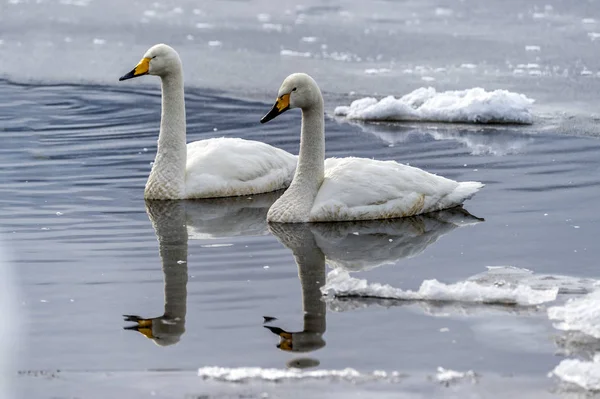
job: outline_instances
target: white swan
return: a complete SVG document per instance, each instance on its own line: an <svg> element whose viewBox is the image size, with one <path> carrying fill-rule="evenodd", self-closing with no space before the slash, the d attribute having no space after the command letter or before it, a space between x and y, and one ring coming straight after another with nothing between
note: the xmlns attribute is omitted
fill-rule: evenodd
<svg viewBox="0 0 600 399"><path fill-rule="evenodd" d="M458 206L477 192L484 184L477 182L458 182L392 161L379 161L361 158L330 158L325 161L324 118L323 98L316 82L308 75L299 73L288 76L280 87L277 100L270 112L261 119L261 123L267 122L289 109L299 107L302 111L302 121L300 150L297 168L291 185L269 210L267 217L269 222L292 223L386 219L411 216Z"/></svg>
<svg viewBox="0 0 600 399"><path fill-rule="evenodd" d="M186 145L186 122L182 65L178 53L172 48L164 44L157 44L149 49L135 68L118 80L122 81L148 74L160 76L162 86L162 113L157 152L154 163L145 187L144 195L145 199L182 199L224 197L263 193L286 188L291 182L296 165L297 157L287 152L261 142L244 140L239 138L214 138L190 143Z"/></svg>

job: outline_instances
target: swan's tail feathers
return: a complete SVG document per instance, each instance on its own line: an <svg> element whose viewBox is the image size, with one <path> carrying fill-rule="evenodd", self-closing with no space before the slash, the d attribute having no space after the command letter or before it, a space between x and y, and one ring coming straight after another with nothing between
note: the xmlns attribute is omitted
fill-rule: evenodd
<svg viewBox="0 0 600 399"><path fill-rule="evenodd" d="M453 192L449 194L447 198L449 202L458 205L469 199L475 195L485 184L478 182L460 182L459 184Z"/></svg>

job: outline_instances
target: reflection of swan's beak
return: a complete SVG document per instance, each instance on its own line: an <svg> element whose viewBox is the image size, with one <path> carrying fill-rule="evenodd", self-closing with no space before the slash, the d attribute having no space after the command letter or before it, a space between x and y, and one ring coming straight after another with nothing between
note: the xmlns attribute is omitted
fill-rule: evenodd
<svg viewBox="0 0 600 399"><path fill-rule="evenodd" d="M154 339L155 338L152 332L152 328L153 320L151 319L143 319L138 316L132 315L124 315L125 321L138 323L135 325L122 328L125 330L133 330L137 331L145 336L150 339Z"/></svg>
<svg viewBox="0 0 600 399"><path fill-rule="evenodd" d="M277 99L274 105L270 111L260 120L261 123L265 123L273 119L282 113L290 109L289 99L291 94L284 94Z"/></svg>
<svg viewBox="0 0 600 399"><path fill-rule="evenodd" d="M280 343L276 346L280 349L286 351L292 351L293 347L293 337L292 333L290 333L278 327L263 326L268 329L273 333L277 335L281 338Z"/></svg>

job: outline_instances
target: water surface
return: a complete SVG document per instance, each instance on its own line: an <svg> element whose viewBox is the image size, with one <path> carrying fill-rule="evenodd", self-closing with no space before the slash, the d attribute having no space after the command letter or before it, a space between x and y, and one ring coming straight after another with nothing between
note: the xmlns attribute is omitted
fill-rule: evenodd
<svg viewBox="0 0 600 399"><path fill-rule="evenodd" d="M484 271L488 265L512 265L543 273L595 278L600 226L596 211L600 142L583 131L576 135L557 134L551 127L527 129L454 125L353 125L327 118L327 156L360 156L404 162L456 180L478 180L487 184L464 208L484 221L460 228L436 216L403 221L306 228L267 226L264 216L278 194L206 201L144 202L143 189L156 148L160 100L157 90L87 85L25 85L0 80L0 118L4 145L0 150L2 234L15 256L14 266L21 290L20 312L26 321L17 363L20 370L58 372L55 377L25 374L16 381L23 397L68 397L70 393L84 396L157 394L159 398L189 395L249 395L300 396L305 388L321 395L318 385L231 385L198 381L195 370L202 366L284 368L291 365L320 369L397 370L408 375L407 383L356 388L388 395L402 388L407 395L446 395L444 388L428 380L439 366L460 370L472 369L483 376L478 389L491 395L504 378L541 396L550 394L555 384L545 376L558 363L556 335L543 310L408 303L399 305L383 301L337 301L325 304L316 295L328 267L345 267L370 281L414 289L426 278L452 283ZM260 140L297 154L299 143L299 112L289 112L266 125L256 123L271 105L200 89L187 90L188 141L223 136ZM154 321L155 330L126 330L136 324L125 321L123 315ZM348 391L344 384L331 384L328 388L343 397ZM277 318L270 322L265 325L263 315Z"/></svg>

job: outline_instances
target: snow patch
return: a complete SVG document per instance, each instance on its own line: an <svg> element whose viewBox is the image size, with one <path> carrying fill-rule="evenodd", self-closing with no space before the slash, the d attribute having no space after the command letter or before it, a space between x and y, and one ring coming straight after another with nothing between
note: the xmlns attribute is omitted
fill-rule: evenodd
<svg viewBox="0 0 600 399"><path fill-rule="evenodd" d="M573 298L568 301L562 306L555 306L548 309L548 317L552 320L557 321L555 328L565 331L579 331L595 338L600 339L600 291L595 291L579 298Z"/></svg>
<svg viewBox="0 0 600 399"><path fill-rule="evenodd" d="M221 367L203 367L198 370L198 376L205 379L229 382L238 382L259 381L278 382L298 380L315 380L342 381L354 383L360 383L377 381L398 382L403 376L397 371L392 372L376 371L369 373L362 373L352 368L348 368L341 370L321 370L305 371L298 369L268 369L256 367L225 368Z"/></svg>
<svg viewBox="0 0 600 399"><path fill-rule="evenodd" d="M497 90L489 92L481 88L475 88L459 91L438 92L432 87L418 89L398 99L393 96L389 96L379 100L369 97L356 100L348 106L339 106L335 108L334 114L355 120L376 121L422 121L445 122L491 123L507 123L530 124L534 121L530 111L531 104L535 101L522 94L501 90Z"/></svg>
<svg viewBox="0 0 600 399"><path fill-rule="evenodd" d="M280 55L284 56L301 57L307 58L311 57L311 53L309 52L300 52L292 50L287 49L283 49L280 51Z"/></svg>
<svg viewBox="0 0 600 399"><path fill-rule="evenodd" d="M559 291L558 287L541 290L537 290L525 285L520 285L506 287L500 286L487 286L474 281L465 281L452 284L442 283L434 279L423 281L418 291L404 290L385 284L369 283L365 280L351 277L349 273L340 269L336 269L329 272L326 283L321 289L322 294L329 297L355 297L393 299L403 301L431 301L477 303L528 306L536 305L555 300Z"/></svg>
<svg viewBox="0 0 600 399"><path fill-rule="evenodd" d="M465 372L461 372L449 369L445 369L442 367L438 367L437 372L435 379L440 383L449 384L461 380L466 379L470 379L474 381L477 375L471 370Z"/></svg>
<svg viewBox="0 0 600 399"><path fill-rule="evenodd" d="M586 361L575 359L564 359L549 375L554 375L567 383L576 385L586 390L596 391L600 391L600 354L595 354L593 361Z"/></svg>
<svg viewBox="0 0 600 399"><path fill-rule="evenodd" d="M365 69L364 73L368 75L375 75L380 74L389 73L391 70L387 68L368 68L370 69Z"/></svg>

